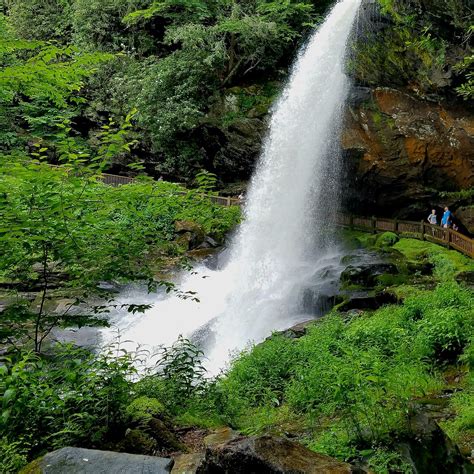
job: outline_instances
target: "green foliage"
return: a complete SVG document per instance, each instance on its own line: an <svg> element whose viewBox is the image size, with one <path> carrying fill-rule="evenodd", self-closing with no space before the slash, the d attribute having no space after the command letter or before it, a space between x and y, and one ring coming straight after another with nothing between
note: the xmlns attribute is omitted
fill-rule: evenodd
<svg viewBox="0 0 474 474"><path fill-rule="evenodd" d="M294 344L292 340L280 336L273 337L265 343L255 347L251 352L244 352L233 362L230 376L223 378L217 387L216 396L216 402L221 408L224 419L230 424L244 423L253 408L264 407L278 407L282 402L285 388L298 355L294 350Z"/></svg>
<svg viewBox="0 0 474 474"><path fill-rule="evenodd" d="M206 97L210 92L213 85L213 78L211 74L211 66L206 61L203 51L192 51L178 51L158 61L152 60L134 65L136 74L134 77L129 77L124 85L131 104L135 104L139 112L137 116L138 126L146 130L153 150L157 152L163 152L172 146L172 141L195 128L204 115ZM192 160L186 165L192 169Z"/></svg>
<svg viewBox="0 0 474 474"><path fill-rule="evenodd" d="M217 125L227 127L240 120L253 117L262 117L266 115L277 96L281 85L271 82L263 85L255 85L248 87L233 87L225 91L224 96L220 101L212 106L212 113L216 115L216 118L212 117L212 121L215 121Z"/></svg>
<svg viewBox="0 0 474 474"><path fill-rule="evenodd" d="M27 450L22 442L9 442L7 438L0 438L0 468L2 473L7 474L16 474L23 466L27 464Z"/></svg>
<svg viewBox="0 0 474 474"><path fill-rule="evenodd" d="M18 36L26 39L37 40L49 40L53 39L65 43L69 42L71 35L71 14L70 9L72 4L72 0L54 0L50 1L38 0L7 0L7 12L10 22Z"/></svg>
<svg viewBox="0 0 474 474"><path fill-rule="evenodd" d="M392 247L406 256L408 260L413 262L422 261L430 261L436 264L436 273L439 279L449 279L453 272L456 274L462 271L474 271L474 264L473 260L456 251L447 249L435 244L429 242L406 238L403 238Z"/></svg>
<svg viewBox="0 0 474 474"><path fill-rule="evenodd" d="M357 55L353 65L354 72L362 81L371 85L390 84L403 85L411 81L415 82L417 90L421 93L425 93L435 91L450 84L443 79L444 75L446 44L444 40L433 35L428 26L420 32L416 30L409 24L402 23L395 29L369 36L369 41L357 45ZM382 43L385 45L383 49L378 46Z"/></svg>
<svg viewBox="0 0 474 474"><path fill-rule="evenodd" d="M469 67L470 13L468 5L461 0L433 1L428 4L420 0L409 2L401 2L393 0L379 0L380 9L385 19L384 26L374 31L368 27L356 45L356 52L352 68L358 79L371 85L384 86L406 86L415 93L424 96L435 93L440 94L455 91L467 98L470 93L471 76ZM464 82L461 86L456 87L460 82Z"/></svg>
<svg viewBox="0 0 474 474"><path fill-rule="evenodd" d="M466 100L474 98L474 55L468 55L457 65L455 69L460 72L465 73L466 82L464 83L456 89L457 93ZM474 26L471 26L469 30L470 36L474 31Z"/></svg>
<svg viewBox="0 0 474 474"><path fill-rule="evenodd" d="M441 198L446 199L460 201L465 201L469 203L471 203L474 198L474 187L469 188L465 189L455 192L441 192L440 195Z"/></svg>
<svg viewBox="0 0 474 474"><path fill-rule="evenodd" d="M403 459L400 453L390 451L383 447L373 449L368 455L368 466L374 470L378 474L388 474L395 472L405 474L412 474L413 470L411 465Z"/></svg>
<svg viewBox="0 0 474 474"><path fill-rule="evenodd" d="M155 397L164 403L167 409L176 414L182 407L187 405L193 396L198 396L204 382L205 369L202 365L203 352L188 340L180 337L171 347L162 347L157 356L157 361L153 373L144 378L137 384L135 388L138 394L148 397Z"/></svg>
<svg viewBox="0 0 474 474"><path fill-rule="evenodd" d="M37 455L45 450L76 444L91 446L102 441L110 431L117 428L123 417L122 410L130 398L131 378L135 373L133 366L134 355L122 351L119 346L113 347L106 353L96 356L83 349L77 349L67 346L56 346L54 357L42 358L25 352L14 360L7 360L7 364L3 366L0 378L0 398L2 402L2 409L0 421L0 433L14 448L21 439L30 456ZM19 455L25 452L20 450Z"/></svg>
<svg viewBox="0 0 474 474"><path fill-rule="evenodd" d="M0 27L5 26L0 37L0 123L4 126L0 136L0 150L10 150L24 147L28 140L47 140L57 131L56 127L73 116L81 101L78 95L84 80L94 72L98 65L111 58L110 54L98 53L84 53L73 46L59 46L38 41L18 39L9 29L4 17L0 15Z"/></svg>
<svg viewBox="0 0 474 474"><path fill-rule="evenodd" d="M147 51L151 45L151 39L146 31L139 31L134 28L124 28L122 18L131 12L146 5L148 0L73 0L71 10L72 34L74 42L82 48L89 49L96 49L104 51L120 51L126 53L133 53L137 51Z"/></svg>
<svg viewBox="0 0 474 474"><path fill-rule="evenodd" d="M211 203L208 198L169 183L144 181L116 188L102 184L97 173L121 148L128 147L126 130L105 128L102 143L90 166L84 166L82 155L66 150L64 156L70 158L68 164L60 168L53 168L41 161L9 157L1 166L0 191L0 213L2 224L0 231L0 250L3 256L0 262L0 276L13 284L41 288L39 308L32 311L29 304L21 302L10 308L1 325L2 340L13 340L21 336L34 338L35 350L40 351L44 340L54 326L72 321L71 307L79 303L85 292L89 295L97 291L96 286L99 281L142 279L156 285L153 276L162 259L173 252L174 224L177 220L190 220L198 223L210 234L219 239L239 221L239 208L226 208ZM47 311L47 303L59 273L61 277L61 288L79 290L80 298L74 298L63 314L52 314ZM41 155L46 151L39 147L37 155Z"/></svg>
<svg viewBox="0 0 474 474"><path fill-rule="evenodd" d="M205 170L202 170L197 174L195 179L197 186L197 191L201 193L209 194L213 192L215 189L217 181L217 177L216 175Z"/></svg>
<svg viewBox="0 0 474 474"><path fill-rule="evenodd" d="M170 0L145 3L144 7L123 16L125 25L116 26L117 17L131 6L120 0L108 0L104 7L101 2L93 2L91 15L89 3L81 0L78 7L83 13L76 18L78 35L80 21L84 32L81 37L90 44L102 50L117 51L119 43L128 57L118 59L112 73L109 65L104 65L103 82L93 80L91 108L87 113L93 116L100 115L104 112L123 115L135 106L138 110L136 118L143 148L158 158L156 168L159 173L191 177L201 168L212 169L203 140L204 127L210 122L214 122L215 112L211 110L228 87L261 74L273 75L283 59L287 62L298 42L318 17L312 4L302 0L278 0L270 2L259 0L241 2L222 0L210 2ZM150 49L137 45L137 31L148 36ZM95 9L98 4L102 10L101 21L107 22L107 28L94 21ZM320 11L329 2L319 2L316 9ZM268 110L268 98L264 104ZM118 2L122 7L113 7ZM249 104L242 104L243 110Z"/></svg>
<svg viewBox="0 0 474 474"><path fill-rule="evenodd" d="M166 0L162 1L153 1L151 5L145 9L135 11L125 16L124 22L130 25L149 20L155 17L160 17L164 19L186 23L188 22L203 21L212 17L213 9L216 2L207 2L200 0Z"/></svg>
<svg viewBox="0 0 474 474"><path fill-rule="evenodd" d="M460 362L464 364L464 368L467 372L464 378L461 391L455 393L450 402L450 406L456 415L450 419L441 424L450 438L464 450L468 452L472 449L472 444L474 441L474 377L472 370L474 367L474 338L472 338L469 344L465 349L464 353L460 358Z"/></svg>

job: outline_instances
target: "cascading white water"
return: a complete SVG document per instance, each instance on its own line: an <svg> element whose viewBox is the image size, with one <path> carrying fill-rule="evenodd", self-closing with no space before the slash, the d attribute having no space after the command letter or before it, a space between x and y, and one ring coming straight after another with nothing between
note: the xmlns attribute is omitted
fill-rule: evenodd
<svg viewBox="0 0 474 474"><path fill-rule="evenodd" d="M200 338L205 349L209 373L215 373L227 363L231 351L243 349L250 341L260 341L272 332L307 318L302 313L302 292L315 274L329 251L325 237L331 227L331 212L336 208L338 152L335 144L341 124L342 110L349 87L344 71L347 43L361 0L340 0L297 57L290 80L273 112L268 136L247 196L243 222L231 246L227 264L220 270L213 271L203 266L196 269L194 274L185 277L180 285L181 291L198 291L199 303L174 297L147 296L156 305L143 316L114 315L113 322L121 330L123 339L152 346L173 343L179 335L191 337L200 329L203 334ZM144 300L133 290L130 294L121 296L121 302ZM109 330L103 331L106 341L113 333Z"/></svg>

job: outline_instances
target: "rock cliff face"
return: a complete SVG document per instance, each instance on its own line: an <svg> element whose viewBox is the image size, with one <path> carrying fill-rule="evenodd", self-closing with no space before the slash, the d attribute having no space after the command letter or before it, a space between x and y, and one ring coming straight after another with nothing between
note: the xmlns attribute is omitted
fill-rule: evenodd
<svg viewBox="0 0 474 474"><path fill-rule="evenodd" d="M457 191L474 186L474 115L464 107L446 102L431 102L419 99L403 91L389 88L360 88L355 90L348 108L346 124L342 140L344 155L345 173L343 179L343 202L345 207L356 213L412 217L421 212L423 217L429 207L455 203L452 199L440 197L440 193Z"/></svg>

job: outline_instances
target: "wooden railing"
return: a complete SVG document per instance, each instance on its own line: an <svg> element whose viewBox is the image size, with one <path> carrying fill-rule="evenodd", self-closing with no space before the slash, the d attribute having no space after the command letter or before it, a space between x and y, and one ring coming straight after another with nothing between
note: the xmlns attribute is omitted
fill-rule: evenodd
<svg viewBox="0 0 474 474"><path fill-rule="evenodd" d="M337 220L337 224L341 226L375 233L388 231L414 238L433 242L447 247L455 249L468 256L474 259L474 240L458 232L451 229L446 229L439 226L429 224L423 221L418 222L385 218L367 217L362 217L345 214L338 214Z"/></svg>
<svg viewBox="0 0 474 474"><path fill-rule="evenodd" d="M112 186L119 186L123 185L130 184L136 181L136 178L125 176L106 173L101 173L100 178L104 184ZM224 206L237 206L241 205L241 200L238 198L227 196L211 195L207 195L203 194L202 197L208 197L213 203ZM61 168L61 166L55 165L50 164L49 166L53 168ZM177 194L183 194L183 195L187 194L187 191L183 191Z"/></svg>
<svg viewBox="0 0 474 474"><path fill-rule="evenodd" d="M474 259L474 240L451 229L445 229L435 225L431 225L423 221L418 222L385 218L367 217L354 216L346 214L338 214L337 220L337 224L344 227L352 228L375 233L388 231L414 238L433 242L447 247L455 249L468 256ZM103 173L102 180L105 184L113 186L118 186L134 182L136 178ZM210 200L216 204L224 206L240 206L243 202L241 199L229 196L207 195ZM183 195L187 192L183 190Z"/></svg>
<svg viewBox="0 0 474 474"><path fill-rule="evenodd" d="M118 186L133 183L135 180L135 178L131 177L102 173L102 178L101 178L104 183L105 184L113 186Z"/></svg>
<svg viewBox="0 0 474 474"><path fill-rule="evenodd" d="M103 173L102 176L102 180L105 184L113 186L118 186L131 183L135 181L135 178L122 176ZM202 194L203 197L207 196L210 200L212 202L216 204L229 207L230 206L237 206L241 204L241 199L228 196L210 195L206 195ZM186 195L186 190L181 193Z"/></svg>

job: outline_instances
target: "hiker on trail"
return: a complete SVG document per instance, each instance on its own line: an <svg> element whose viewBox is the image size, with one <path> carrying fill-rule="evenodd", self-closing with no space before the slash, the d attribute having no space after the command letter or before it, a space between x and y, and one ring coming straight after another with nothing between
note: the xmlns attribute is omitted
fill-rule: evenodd
<svg viewBox="0 0 474 474"><path fill-rule="evenodd" d="M437 220L436 211L433 209L427 219L430 224L433 225L437 225L438 221Z"/></svg>
<svg viewBox="0 0 474 474"><path fill-rule="evenodd" d="M444 209L445 211L443 215L441 220L441 224L443 228L449 228L449 227L451 224L451 212L447 206Z"/></svg>

